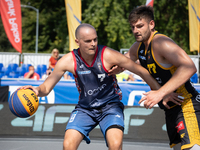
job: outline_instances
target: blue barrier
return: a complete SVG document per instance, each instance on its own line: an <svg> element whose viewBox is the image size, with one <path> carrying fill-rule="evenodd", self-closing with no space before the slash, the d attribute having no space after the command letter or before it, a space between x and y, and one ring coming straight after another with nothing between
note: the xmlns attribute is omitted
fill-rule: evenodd
<svg viewBox="0 0 200 150"><path fill-rule="evenodd" d="M43 97L39 97L40 103L49 104L77 104L77 103L79 99L79 94L76 87L75 82L72 80L60 80L50 93L47 96ZM143 104L138 104L138 101L142 98L143 94L144 93L150 91L150 87L144 82L119 82L119 85L122 91L122 101L125 106L143 106ZM37 80L39 81L28 79L1 79L0 82L0 86L9 86L9 94L8 99L10 96L18 87L26 85L38 86L44 82L44 80ZM196 91L200 92L200 84L194 84L194 87L198 90Z"/></svg>

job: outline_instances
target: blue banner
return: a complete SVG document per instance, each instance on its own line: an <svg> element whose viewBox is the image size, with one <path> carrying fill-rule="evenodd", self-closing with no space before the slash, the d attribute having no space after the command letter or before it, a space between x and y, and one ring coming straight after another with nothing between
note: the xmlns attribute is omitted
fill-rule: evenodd
<svg viewBox="0 0 200 150"><path fill-rule="evenodd" d="M50 93L47 96L43 97L39 97L40 103L47 104L77 104L79 99L79 94L76 87L75 82L73 81L60 80ZM139 100L143 97L143 93L150 91L150 87L144 82L119 82L119 85L122 91L122 101L125 106L143 106L143 104L138 104ZM39 81L27 79L1 79L0 82L0 86L9 86L9 94L8 99L12 93L18 88L21 86L27 85L38 86L44 82L44 80L39 80ZM200 92L200 84L194 84L194 87L198 90L196 91Z"/></svg>

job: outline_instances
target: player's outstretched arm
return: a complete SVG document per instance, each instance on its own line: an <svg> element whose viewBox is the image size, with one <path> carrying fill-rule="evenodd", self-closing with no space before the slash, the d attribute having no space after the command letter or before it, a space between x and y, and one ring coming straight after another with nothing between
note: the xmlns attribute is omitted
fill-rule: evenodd
<svg viewBox="0 0 200 150"><path fill-rule="evenodd" d="M72 53L68 53L59 60L56 65L53 71L41 85L37 87L34 87L30 85L20 87L19 89L27 89L29 88L33 90L36 94L36 95L41 97L44 96L48 95L50 92L61 78L66 71L72 72L73 74L75 73L74 69L74 65Z"/></svg>
<svg viewBox="0 0 200 150"><path fill-rule="evenodd" d="M128 58L119 52L110 48L107 47L105 50L104 55L103 53L104 59L104 64L108 71L112 66L116 65L120 67L124 68L142 77L147 84L153 89L159 89L160 87L160 86L157 82L149 73L146 69L132 61L132 60Z"/></svg>

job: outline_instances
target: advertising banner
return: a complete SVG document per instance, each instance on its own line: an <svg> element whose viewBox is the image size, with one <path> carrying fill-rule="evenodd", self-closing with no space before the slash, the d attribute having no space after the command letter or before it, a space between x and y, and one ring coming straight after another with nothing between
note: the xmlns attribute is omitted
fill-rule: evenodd
<svg viewBox="0 0 200 150"><path fill-rule="evenodd" d="M153 7L154 0L146 0L146 5L148 6L152 6Z"/></svg>
<svg viewBox="0 0 200 150"><path fill-rule="evenodd" d="M189 35L190 47L190 51L198 51L199 53L200 43L200 1L198 0L188 0L188 4L189 18Z"/></svg>
<svg viewBox="0 0 200 150"><path fill-rule="evenodd" d="M45 104L77 104L79 99L79 94L75 84L75 81L71 80L71 81L64 80L60 80L53 89L47 96L43 97L39 97L39 99L40 103ZM144 82L119 82L119 87L121 88L122 92L122 103L126 106L143 106L143 104L138 104L139 100L144 96L143 93L150 91L150 87ZM40 81L28 79L1 79L0 84L0 86L9 86L9 92L8 99L14 91L21 86L27 85L38 86L44 82L44 80L38 80ZM194 87L198 90L196 91L200 92L200 84L194 84Z"/></svg>
<svg viewBox="0 0 200 150"><path fill-rule="evenodd" d="M21 11L20 0L0 0L0 12L1 16L5 31L9 40L12 45L18 52L22 53L22 38L21 21Z"/></svg>
<svg viewBox="0 0 200 150"><path fill-rule="evenodd" d="M65 0L65 4L67 17L68 30L69 34L69 49L71 52L74 48L78 48L77 44L75 42L75 31L77 27L81 24L81 0Z"/></svg>
<svg viewBox="0 0 200 150"><path fill-rule="evenodd" d="M64 135L67 123L69 121L70 115L72 111L75 107L75 105L63 104L40 104L38 109L34 115L30 117L26 118L20 118L13 115L9 109L8 103L4 102L5 103L0 103L0 121L0 136L28 136L26 137L35 136L41 136L64 137ZM124 110L124 121L125 125L124 136L124 141L145 141L164 142L168 141L164 116L164 112L158 108L147 109L142 107L132 106L133 107L126 106ZM91 140L96 138L104 140L99 126L98 125L94 130L91 131L90 136Z"/></svg>

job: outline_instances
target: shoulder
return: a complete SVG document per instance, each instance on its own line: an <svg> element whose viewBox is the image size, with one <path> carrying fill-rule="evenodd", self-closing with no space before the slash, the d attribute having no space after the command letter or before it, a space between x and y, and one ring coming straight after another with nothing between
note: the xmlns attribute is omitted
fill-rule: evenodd
<svg viewBox="0 0 200 150"><path fill-rule="evenodd" d="M104 49L104 57L111 58L109 57L114 57L114 55L116 55L120 53L120 52L109 47L104 46L106 47L102 48Z"/></svg>
<svg viewBox="0 0 200 150"><path fill-rule="evenodd" d="M27 72L23 75L25 76L29 73Z"/></svg>
<svg viewBox="0 0 200 150"><path fill-rule="evenodd" d="M159 34L155 36L152 41L154 45L154 46L158 46L170 44L175 44L175 43L172 39L167 36L162 34Z"/></svg>
<svg viewBox="0 0 200 150"><path fill-rule="evenodd" d="M134 51L135 49L137 52L137 48L138 49L141 42L137 42L133 43L133 44L130 48L130 50Z"/></svg>
<svg viewBox="0 0 200 150"><path fill-rule="evenodd" d="M50 60L50 61L54 59L55 58L51 56L49 60Z"/></svg>
<svg viewBox="0 0 200 150"><path fill-rule="evenodd" d="M130 48L129 50L125 55L135 61L137 60L137 52L141 42L137 42L133 43L133 44Z"/></svg>
<svg viewBox="0 0 200 150"><path fill-rule="evenodd" d="M60 58L59 63L60 61L64 62L71 61L73 58L73 54L74 56L73 52L74 51L70 52L66 54Z"/></svg>
<svg viewBox="0 0 200 150"><path fill-rule="evenodd" d="M56 66L58 66L56 67L65 72L66 71L73 72L74 70L73 71L74 67L74 60L75 62L73 52L70 52L66 54L57 62Z"/></svg>
<svg viewBox="0 0 200 150"><path fill-rule="evenodd" d="M135 54L136 54L139 47L141 43L142 42L134 42L136 43L132 43L134 44L130 47L129 52Z"/></svg>

